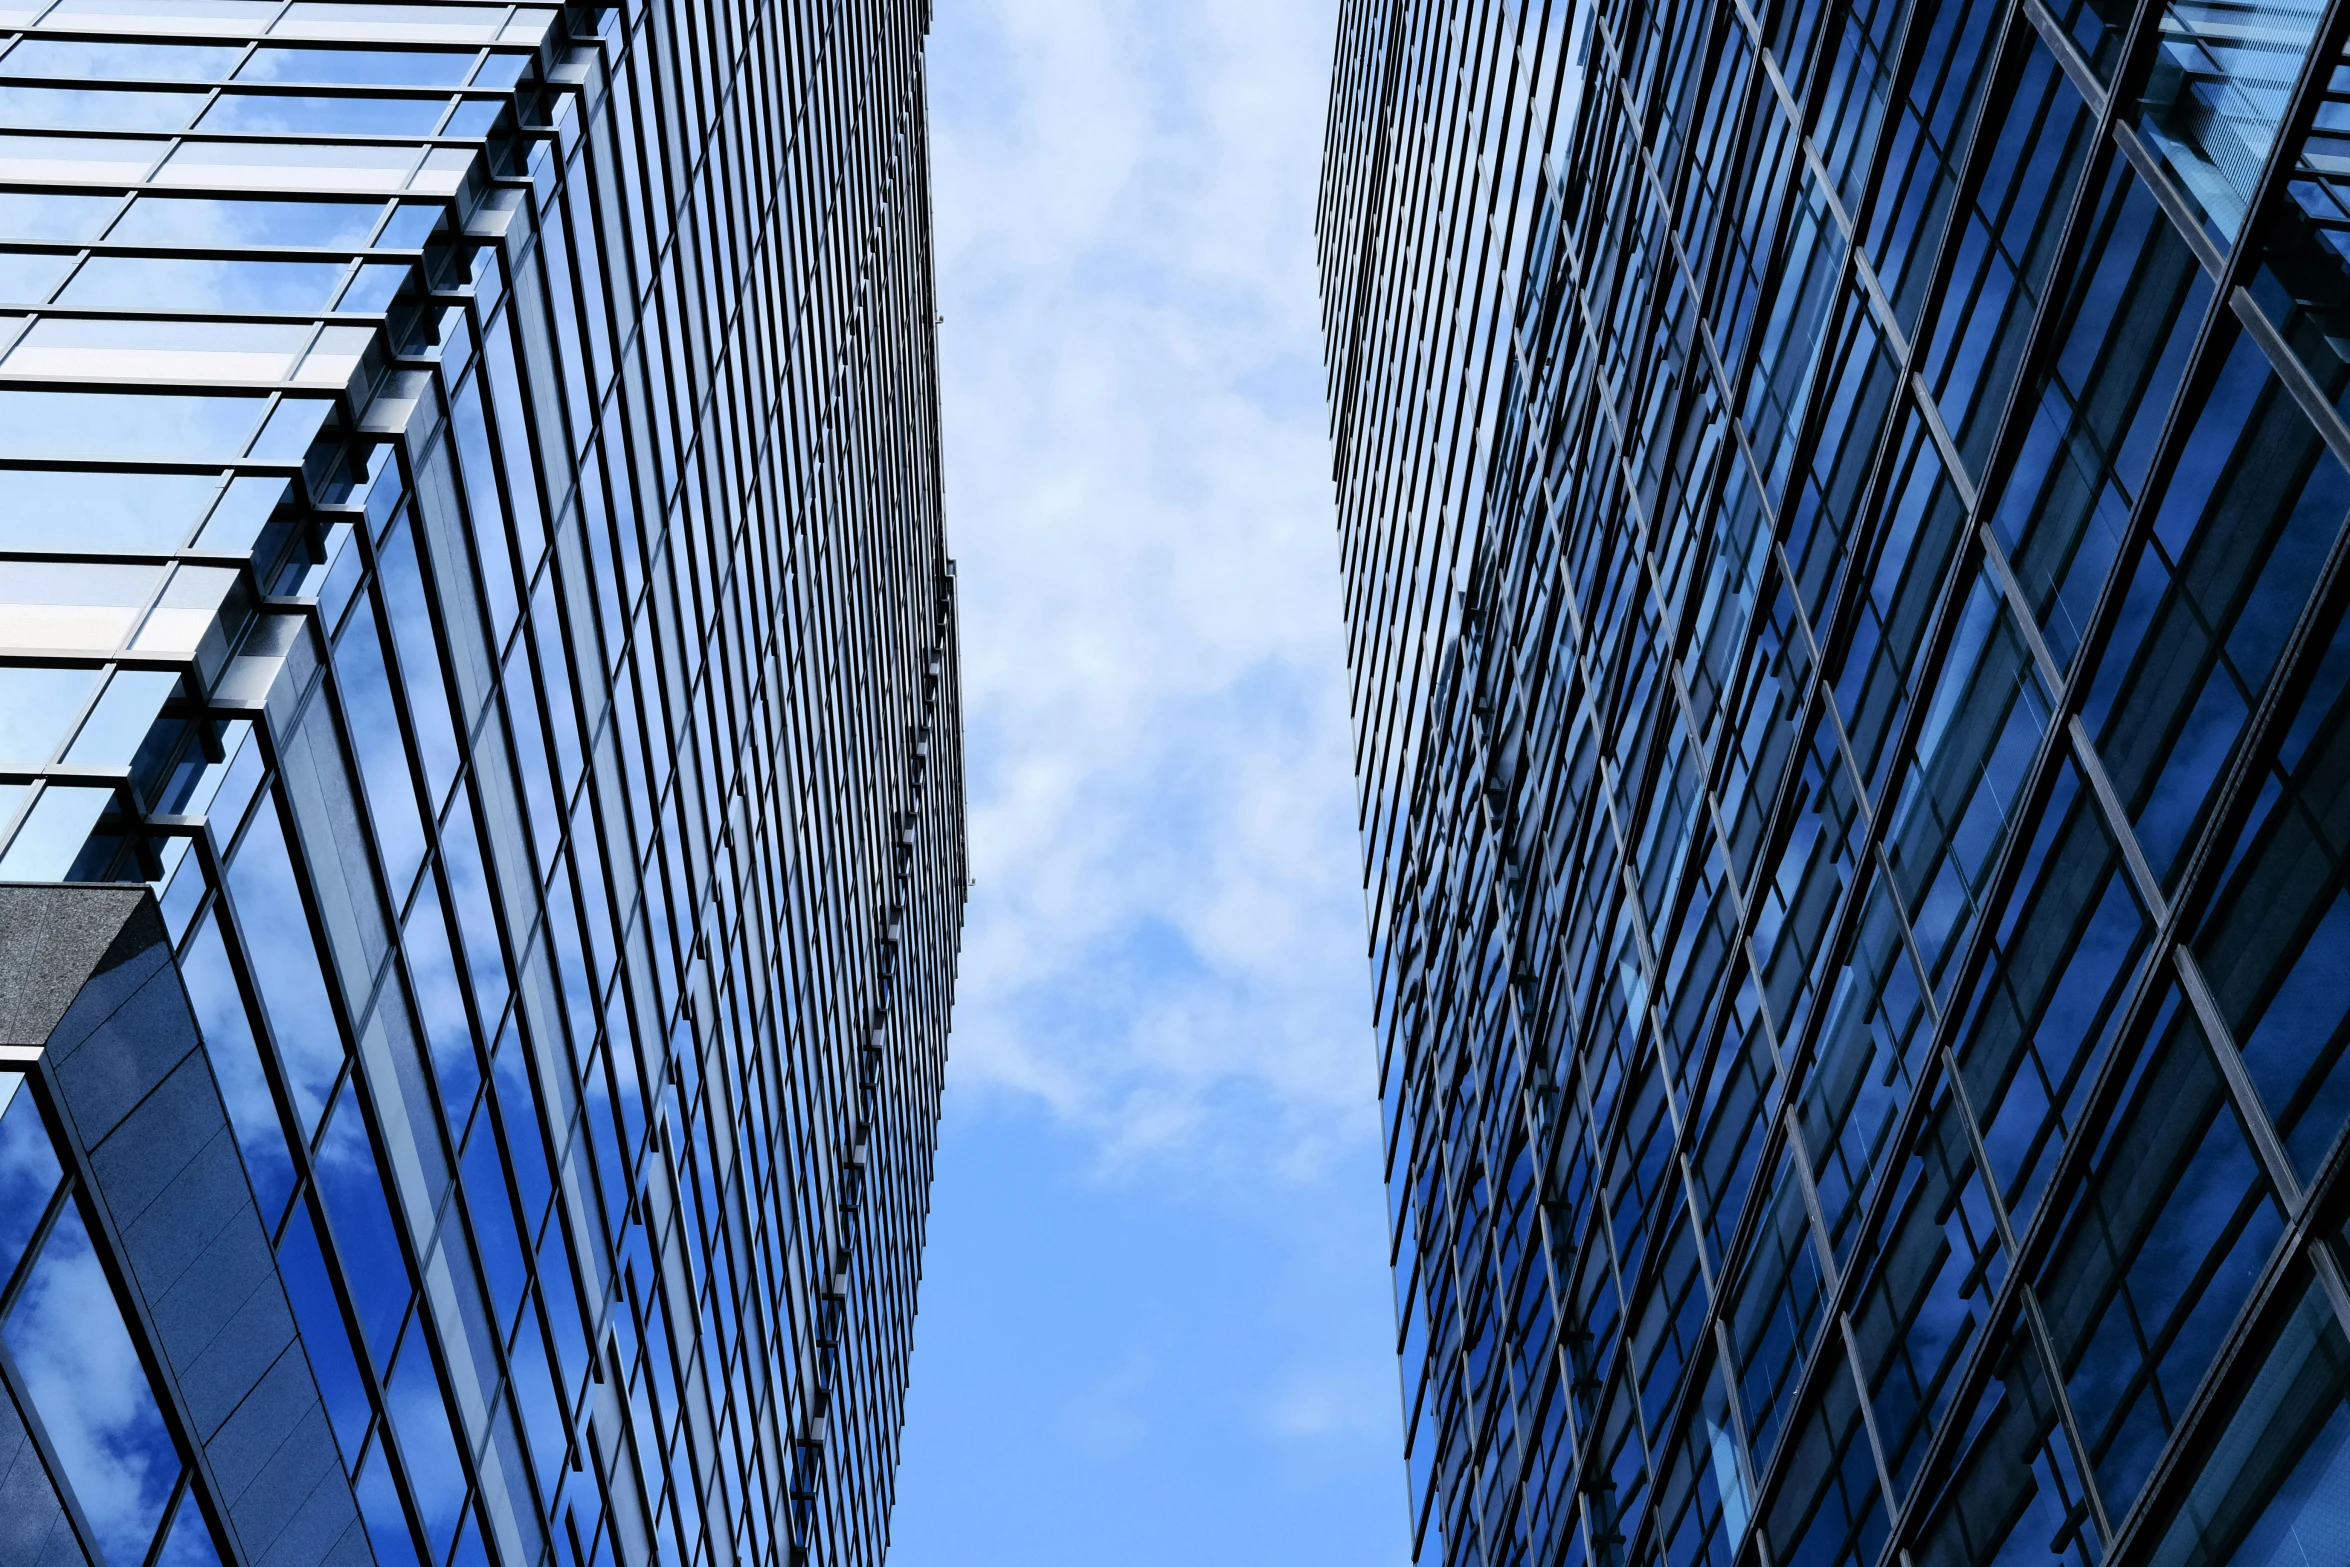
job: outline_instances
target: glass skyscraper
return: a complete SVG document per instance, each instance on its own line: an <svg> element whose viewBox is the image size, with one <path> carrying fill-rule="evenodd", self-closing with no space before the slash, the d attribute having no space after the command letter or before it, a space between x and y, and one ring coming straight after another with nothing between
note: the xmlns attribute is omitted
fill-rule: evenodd
<svg viewBox="0 0 2350 1567"><path fill-rule="evenodd" d="M879 1563L883 1555L965 887L954 576L941 530L921 4L650 0L556 7L349 0L0 0L0 1563L8 1567L617 1567Z"/></svg>
<svg viewBox="0 0 2350 1567"><path fill-rule="evenodd" d="M2350 625L2350 7L2339 0L1348 0L1340 26L1319 226L1416 1552L1452 1564L2309 1564L2350 1562Z"/></svg>

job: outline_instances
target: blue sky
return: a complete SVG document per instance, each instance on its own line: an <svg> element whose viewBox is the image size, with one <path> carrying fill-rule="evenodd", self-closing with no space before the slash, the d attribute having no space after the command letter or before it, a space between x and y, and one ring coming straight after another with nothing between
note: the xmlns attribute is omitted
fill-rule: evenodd
<svg viewBox="0 0 2350 1567"><path fill-rule="evenodd" d="M1363 935L1311 228L1336 0L938 0L930 53L948 514L960 574L973 874L892 1548L892 1567L1164 1563L1401 1564L1408 1556Z"/></svg>

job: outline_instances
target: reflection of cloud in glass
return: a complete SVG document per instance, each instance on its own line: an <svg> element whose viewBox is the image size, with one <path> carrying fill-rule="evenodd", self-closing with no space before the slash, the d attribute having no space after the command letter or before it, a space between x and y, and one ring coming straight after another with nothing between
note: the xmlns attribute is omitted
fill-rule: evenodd
<svg viewBox="0 0 2350 1567"><path fill-rule="evenodd" d="M202 130L255 133L417 136L432 134L446 110L447 99L436 97L340 97L275 94L230 94L222 96L204 116Z"/></svg>
<svg viewBox="0 0 2350 1567"><path fill-rule="evenodd" d="M120 204L120 197L33 192L0 192L0 232L15 240L52 240L83 241L96 239Z"/></svg>
<svg viewBox="0 0 2350 1567"><path fill-rule="evenodd" d="M70 254L31 252L0 252L0 304L44 304L74 259Z"/></svg>
<svg viewBox="0 0 2350 1567"><path fill-rule="evenodd" d="M348 267L343 261L273 261L188 258L94 256L75 273L59 302L72 305L294 314L322 311L328 306Z"/></svg>
<svg viewBox="0 0 2350 1567"><path fill-rule="evenodd" d="M94 1253L76 1207L69 1206L61 1216L4 1328L0 1327L69 1481L112 1567L141 1567L180 1469L178 1458L102 1267Z"/></svg>
<svg viewBox="0 0 2350 1567"><path fill-rule="evenodd" d="M0 86L0 126L130 131L163 131L184 129L205 102L202 92L138 91Z"/></svg>
<svg viewBox="0 0 2350 1567"><path fill-rule="evenodd" d="M48 38L24 40L0 62L0 69L12 76L82 78L128 81L209 81L223 79L243 51L240 45L157 44Z"/></svg>
<svg viewBox="0 0 2350 1567"><path fill-rule="evenodd" d="M364 244L382 211L380 201L311 199L291 201L146 195L139 198L108 235L112 241L127 243L278 247L283 246L346 247Z"/></svg>
<svg viewBox="0 0 2350 1567"><path fill-rule="evenodd" d="M32 1094L20 1091L24 1079L18 1074L0 1074L0 1281L11 1275L29 1243L62 1174Z"/></svg>
<svg viewBox="0 0 2350 1567"><path fill-rule="evenodd" d="M183 1501L154 1567L219 1567L219 1558L213 1547L199 1508L191 1497Z"/></svg>

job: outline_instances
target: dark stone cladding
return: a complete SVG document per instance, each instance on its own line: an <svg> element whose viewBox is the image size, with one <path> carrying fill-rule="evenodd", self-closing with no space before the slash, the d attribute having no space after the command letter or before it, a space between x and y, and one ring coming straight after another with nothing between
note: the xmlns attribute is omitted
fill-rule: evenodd
<svg viewBox="0 0 2350 1567"><path fill-rule="evenodd" d="M30 1074L69 1172L82 1183L94 1232L158 1380L175 1437L199 1455L203 1498L218 1498L226 1516L215 1521L250 1563L357 1564L373 1561L243 1165L152 895L143 887L0 884L0 971L11 983L0 1009L0 1043L39 1049ZM12 1395L0 1410L0 1490L19 1483L25 1511L10 1521L31 1562L79 1558L57 1494L43 1483Z"/></svg>

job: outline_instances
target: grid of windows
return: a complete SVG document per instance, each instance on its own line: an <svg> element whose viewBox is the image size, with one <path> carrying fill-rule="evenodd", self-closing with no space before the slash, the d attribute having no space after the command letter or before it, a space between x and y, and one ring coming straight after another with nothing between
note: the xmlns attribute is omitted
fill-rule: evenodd
<svg viewBox="0 0 2350 1567"><path fill-rule="evenodd" d="M2350 105L2350 6L2318 0L1589 0L1344 6L1318 216L1416 1549L1421 1559L1498 1564L2340 1560L2350 1535L2350 1177L2350 567L2350 213L2338 144Z"/></svg>
<svg viewBox="0 0 2350 1567"><path fill-rule="evenodd" d="M359 1557L429 1566L879 1562L884 1547L965 885L954 581L940 520L921 7L859 0L527 6L343 0L0 0L0 880L150 883L366 1529ZM100 1492L141 1498L93 1567L261 1560L172 1456L191 1450L168 1397L84 1434L111 1471L48 1464L58 1492L94 1519ZM75 1210L54 1172L31 1208L7 1201L0 1343L40 1364L40 1258L72 1251L53 1226L20 1247L18 1212ZM30 1096L0 1077L0 1181L39 1183ZM61 1418L33 1389L22 1402L39 1450Z"/></svg>

